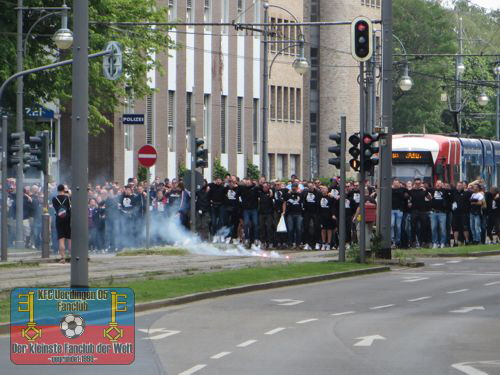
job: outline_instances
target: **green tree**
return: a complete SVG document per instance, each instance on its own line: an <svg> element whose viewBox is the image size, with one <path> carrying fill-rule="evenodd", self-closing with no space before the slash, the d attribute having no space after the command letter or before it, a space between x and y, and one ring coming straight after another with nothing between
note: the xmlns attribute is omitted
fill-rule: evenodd
<svg viewBox="0 0 500 375"><path fill-rule="evenodd" d="M110 118L123 98L127 97L132 93L135 98L141 98L151 92L146 80L147 71L156 68L161 72L162 69L156 57L174 46L166 32L169 28L157 29L143 26L126 28L111 26L105 23L125 21L159 22L167 20L167 10L163 7L158 7L155 0L108 0L104 1L91 1L89 9L89 53L103 50L108 41L117 41L122 45L124 70L120 79L116 81L109 81L102 75L102 59L91 60L89 66L89 107L90 119L89 123L90 133L98 134L102 127L112 125ZM71 66L54 69L25 77L24 96L25 106L56 100L67 106L71 98ZM50 37L60 26L60 17L54 16L46 19L36 26L28 41L25 56L25 69L48 64L58 59L71 59L71 51L57 51ZM3 2L0 17L0 82L16 72L16 14L14 2ZM2 104L6 110L12 112L15 107L15 85L10 85ZM25 6L30 7L42 6L47 7L61 6L61 0L25 0ZM24 32L41 16L39 12L26 11L24 19ZM70 29L72 25L72 12L69 15ZM67 1L68 6L72 7L73 1Z"/></svg>
<svg viewBox="0 0 500 375"><path fill-rule="evenodd" d="M247 178L258 180L261 175L259 168L254 164L250 162L248 162L247 167Z"/></svg>
<svg viewBox="0 0 500 375"><path fill-rule="evenodd" d="M214 180L218 178L224 179L227 174L229 174L228 170L223 166L222 165L220 159L216 158L215 158L213 166L213 178Z"/></svg>

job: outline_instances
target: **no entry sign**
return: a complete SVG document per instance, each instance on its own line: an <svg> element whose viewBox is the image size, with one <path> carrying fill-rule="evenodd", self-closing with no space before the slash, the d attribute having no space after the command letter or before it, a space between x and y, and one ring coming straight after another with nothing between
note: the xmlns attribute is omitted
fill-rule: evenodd
<svg viewBox="0 0 500 375"><path fill-rule="evenodd" d="M149 145L143 145L138 151L138 160L141 165L147 168L149 168L153 166L156 162L157 158L157 152L155 148L153 146Z"/></svg>

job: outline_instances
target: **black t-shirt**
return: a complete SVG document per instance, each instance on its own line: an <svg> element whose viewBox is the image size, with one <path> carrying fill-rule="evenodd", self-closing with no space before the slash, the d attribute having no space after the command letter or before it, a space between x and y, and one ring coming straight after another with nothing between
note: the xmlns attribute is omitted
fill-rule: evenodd
<svg viewBox="0 0 500 375"><path fill-rule="evenodd" d="M210 202L213 206L218 206L222 205L224 198L225 190L225 186L223 185L218 185L214 183L210 183L209 185L208 198Z"/></svg>
<svg viewBox="0 0 500 375"><path fill-rule="evenodd" d="M399 188L393 188L392 191L392 209L394 210L398 210L402 211L404 210L407 199L407 189L401 187Z"/></svg>
<svg viewBox="0 0 500 375"><path fill-rule="evenodd" d="M265 192L261 190L259 193L258 197L259 201L259 213L264 214L272 214L274 210L274 200L273 196L272 191Z"/></svg>
<svg viewBox="0 0 500 375"><path fill-rule="evenodd" d="M444 189L430 189L429 192L430 193L432 197L431 204L431 208L436 211L443 212L447 212L449 211L449 207L450 193L448 190Z"/></svg>
<svg viewBox="0 0 500 375"><path fill-rule="evenodd" d="M299 192L289 191L284 195L284 199L286 203L286 213L289 214L302 214L303 207L302 194Z"/></svg>
<svg viewBox="0 0 500 375"><path fill-rule="evenodd" d="M307 189L302 192L302 197L303 201L304 211L310 213L318 213L319 211L319 206L320 196L319 192L318 192L314 190L309 190Z"/></svg>
<svg viewBox="0 0 500 375"><path fill-rule="evenodd" d="M226 187L223 201L223 205L226 207L238 208L238 207L240 203L240 196L239 192L238 187Z"/></svg>
<svg viewBox="0 0 500 375"><path fill-rule="evenodd" d="M288 191L288 189L284 188L279 190L274 190L274 197L275 211L279 213L281 213L283 210L283 206L284 198L286 194Z"/></svg>
<svg viewBox="0 0 500 375"><path fill-rule="evenodd" d="M456 208L452 211L456 214L466 214L470 212L470 192L469 192L465 190L457 191L459 190L453 190L452 195L452 208Z"/></svg>
<svg viewBox="0 0 500 375"><path fill-rule="evenodd" d="M338 200L327 195L328 196L321 196L319 200L319 206L320 216L322 217L326 217L331 218L334 214L337 218L338 216Z"/></svg>
<svg viewBox="0 0 500 375"><path fill-rule="evenodd" d="M134 208L134 197L131 195L126 195L124 194L119 197L118 201L121 212L126 215L130 216L133 214Z"/></svg>
<svg viewBox="0 0 500 375"><path fill-rule="evenodd" d="M426 198L429 192L427 190L417 189L413 189L409 191L409 193L411 200L411 205L412 203L411 210L414 211L428 211L430 207L427 201L426 202Z"/></svg>
<svg viewBox="0 0 500 375"><path fill-rule="evenodd" d="M246 186L248 185L240 185L238 189L241 196L242 208L245 209L258 209L258 201L259 187L254 185Z"/></svg>
<svg viewBox="0 0 500 375"><path fill-rule="evenodd" d="M349 201L349 206L350 210L352 213L350 214L354 214L356 211L359 205L360 199L360 193L359 189L355 189L353 190L352 190L347 193L347 198Z"/></svg>

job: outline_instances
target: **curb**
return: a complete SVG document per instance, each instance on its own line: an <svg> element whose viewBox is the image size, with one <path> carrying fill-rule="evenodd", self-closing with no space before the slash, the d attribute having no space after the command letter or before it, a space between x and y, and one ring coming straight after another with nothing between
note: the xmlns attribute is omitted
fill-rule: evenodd
<svg viewBox="0 0 500 375"><path fill-rule="evenodd" d="M493 251L474 252L466 253L468 254L458 253L448 253L438 254L434 256L436 257L463 257L476 256L478 257L496 255L500 255L500 250L495 250Z"/></svg>
<svg viewBox="0 0 500 375"><path fill-rule="evenodd" d="M143 303L136 304L135 308L135 312L142 312L155 309L189 303L217 297L239 294L250 292L277 288L296 285L332 280L342 278L372 274L390 271L390 267L386 266L381 266L349 271L312 276L262 283L241 286L206 292L202 292L183 296ZM10 323L0 323L0 335L8 334L10 331Z"/></svg>

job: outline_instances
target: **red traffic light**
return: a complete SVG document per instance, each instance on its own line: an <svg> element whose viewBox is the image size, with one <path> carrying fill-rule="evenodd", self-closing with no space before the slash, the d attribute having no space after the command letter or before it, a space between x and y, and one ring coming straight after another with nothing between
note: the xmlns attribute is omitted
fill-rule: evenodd
<svg viewBox="0 0 500 375"><path fill-rule="evenodd" d="M359 32L364 32L368 27L367 23L363 21L359 21L361 22L357 23L356 27Z"/></svg>
<svg viewBox="0 0 500 375"><path fill-rule="evenodd" d="M363 136L363 142L365 145L369 145L379 140L379 135L377 134L367 134Z"/></svg>

